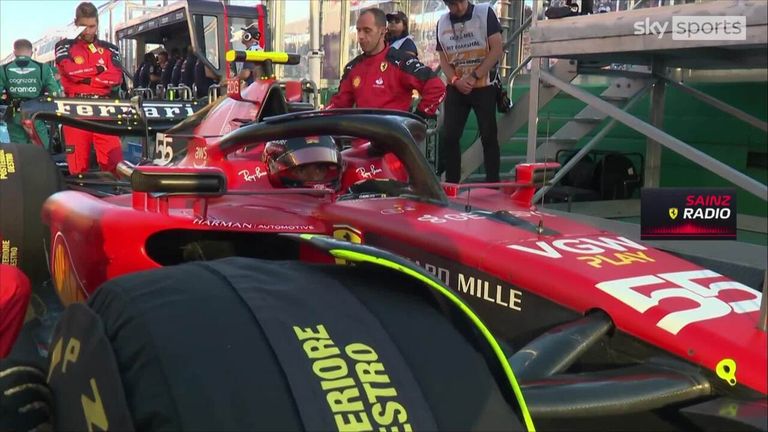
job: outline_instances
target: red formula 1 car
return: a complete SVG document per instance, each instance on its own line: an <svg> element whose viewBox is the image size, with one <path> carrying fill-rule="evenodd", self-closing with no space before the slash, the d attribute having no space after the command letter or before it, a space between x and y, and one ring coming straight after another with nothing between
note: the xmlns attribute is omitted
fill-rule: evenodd
<svg viewBox="0 0 768 432"><path fill-rule="evenodd" d="M64 304L86 301L106 282L136 272L230 257L317 262L354 260L355 246L331 259L307 242L297 242L292 234L323 235L384 250L416 263L450 288L478 313L505 347L534 423L542 428L629 429L691 429L766 430L768 339L759 322L762 296L759 290L645 244L535 208L530 203L542 170L554 168L548 164L519 164L515 183L461 190L455 185L440 185L419 150L425 138L425 123L411 114L374 110L309 111L266 117L266 108L287 111L283 98L271 98L269 85L257 81L237 100L228 97L168 130L158 142L157 153L167 155L161 164L121 165L120 171L130 181L131 193L100 197L77 190L57 193L45 202L42 218L51 231L49 242L51 272L56 290ZM306 177L293 170L321 163L322 174ZM326 143L351 139L353 144L341 150ZM263 277L278 286L281 279L266 272ZM471 370L457 369L454 375L471 374Z"/></svg>

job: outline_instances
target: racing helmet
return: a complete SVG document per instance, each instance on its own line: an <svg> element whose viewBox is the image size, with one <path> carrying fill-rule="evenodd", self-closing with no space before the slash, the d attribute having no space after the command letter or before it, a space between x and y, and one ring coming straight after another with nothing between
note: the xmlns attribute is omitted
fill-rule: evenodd
<svg viewBox="0 0 768 432"><path fill-rule="evenodd" d="M316 136L314 137L303 137L270 141L266 143L263 154L263 159L267 167L269 180L274 187L327 187L333 189L338 189L343 171L343 163L341 154L331 136Z"/></svg>

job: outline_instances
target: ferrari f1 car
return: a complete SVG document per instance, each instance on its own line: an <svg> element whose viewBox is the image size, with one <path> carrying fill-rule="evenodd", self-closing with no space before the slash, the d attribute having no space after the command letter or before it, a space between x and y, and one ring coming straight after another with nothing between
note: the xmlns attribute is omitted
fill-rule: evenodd
<svg viewBox="0 0 768 432"><path fill-rule="evenodd" d="M282 286L328 286L349 276L322 276L297 267L259 265L263 260L352 263L365 255L386 254L387 263L403 257L432 275L478 313L501 343L526 402L505 398L520 413L528 412L539 428L632 429L723 429L766 430L768 341L760 316L762 292L734 279L639 242L535 208L530 202L544 171L552 172L552 164L520 164L514 182L495 185L441 185L419 150L427 134L424 122L411 114L378 110L328 110L261 116L269 98L256 99L257 82L238 100L226 98L168 130L158 146L174 143L168 158L161 164L121 164L120 171L130 184L130 192L108 196L80 191L60 191L45 201L42 217L51 234L46 240L54 286L64 305L87 301L98 313L83 312L85 326L106 329L95 340L124 341L113 347L122 382L131 408L162 379L177 397L190 382L221 396L227 391L209 386L194 370L174 375L157 373L150 378L131 365L150 354L162 370L183 369L189 359L174 347L195 345L197 331L207 334L200 356L213 345L226 352L234 331L226 307L209 299L204 286L255 284L254 292L235 288L238 300L281 323L277 307L263 298ZM451 384L476 379L477 367L497 378L502 369L452 361L448 350L422 359L431 369L453 364L440 381L449 395L461 386ZM283 302L294 305L295 316L314 313L310 303L343 321L346 309L333 304L332 290L294 291ZM362 303L373 309L406 285L367 267L369 274L355 272L355 285L379 287L387 294ZM385 327L391 335L412 332L430 318L396 299L382 314L413 326ZM477 406L462 401L449 410L475 413L461 423L439 422L440 428L495 428L480 421L480 405L495 412L482 396ZM68 340L55 338L51 364L64 374ZM343 382L322 381L309 393L322 400ZM316 249L319 236L331 237L326 249L338 250L331 259ZM266 331L259 336L268 340L281 361L280 337ZM166 411L147 408L133 417L161 419ZM177 408L187 413L214 403L208 399ZM418 343L438 347L444 340L424 337ZM92 400L96 388L86 380L84 394ZM317 327L306 338L328 339ZM349 148L337 148L341 138L354 138ZM157 297L135 297L152 286ZM259 260L234 265L231 256ZM192 263L225 259L212 267ZM125 335L142 334L133 345ZM213 315L228 321L219 329ZM400 354L416 347L400 344ZM291 386L294 396L305 390ZM242 265L259 271L241 272ZM457 312L442 308L445 317Z"/></svg>

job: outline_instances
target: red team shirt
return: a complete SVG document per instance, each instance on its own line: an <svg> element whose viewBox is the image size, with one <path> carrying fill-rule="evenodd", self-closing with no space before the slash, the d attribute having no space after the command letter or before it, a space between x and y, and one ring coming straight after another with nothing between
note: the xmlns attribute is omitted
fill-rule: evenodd
<svg viewBox="0 0 768 432"><path fill-rule="evenodd" d="M56 63L61 76L61 83L66 95L72 97L79 95L109 96L112 88L122 83L122 69L118 48L114 45L104 41L96 40L91 44L79 39L63 39L56 44ZM100 72L98 66L105 67L104 71Z"/></svg>
<svg viewBox="0 0 768 432"><path fill-rule="evenodd" d="M422 98L416 110L428 115L434 115L445 95L445 85L433 70L415 58L398 50L387 47L380 53L372 56L360 55L347 64L337 94L332 97L327 108L377 108L409 111L412 100L412 91L417 90Z"/></svg>

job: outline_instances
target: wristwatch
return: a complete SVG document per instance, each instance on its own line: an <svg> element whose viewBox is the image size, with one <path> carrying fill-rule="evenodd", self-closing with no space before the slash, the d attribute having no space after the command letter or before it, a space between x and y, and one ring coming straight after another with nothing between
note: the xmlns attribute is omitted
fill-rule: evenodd
<svg viewBox="0 0 768 432"><path fill-rule="evenodd" d="M476 80L479 80L480 78L476 73L476 71L472 71L470 75L470 76Z"/></svg>

